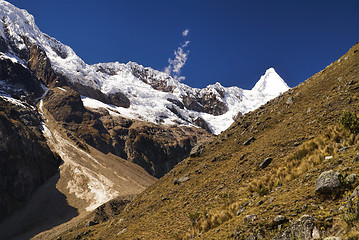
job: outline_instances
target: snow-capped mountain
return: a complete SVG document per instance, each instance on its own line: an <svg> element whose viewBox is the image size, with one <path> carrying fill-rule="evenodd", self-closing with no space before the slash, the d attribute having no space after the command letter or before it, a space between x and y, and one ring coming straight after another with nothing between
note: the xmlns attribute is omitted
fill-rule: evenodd
<svg viewBox="0 0 359 240"><path fill-rule="evenodd" d="M55 73L64 77L65 81L57 80L51 84L47 82L46 85L51 86L69 85L78 90L82 96L83 103L86 107L93 108L105 107L113 114L133 119L145 120L153 123L191 125L199 126L217 134L229 127L232 123L234 118L239 112L243 114L251 111L289 89L287 85L273 68L268 69L251 91L235 87L223 87L219 82L202 89L194 88L177 81L167 74L132 62L126 64L117 62L88 65L68 46L41 32L35 23L34 17L24 10L19 9L5 1L0 1L0 57L9 59L31 69L38 68L38 62L45 62L40 65L41 68L50 68ZM35 61L32 52L39 51L43 59ZM97 94L91 93L93 89Z"/></svg>

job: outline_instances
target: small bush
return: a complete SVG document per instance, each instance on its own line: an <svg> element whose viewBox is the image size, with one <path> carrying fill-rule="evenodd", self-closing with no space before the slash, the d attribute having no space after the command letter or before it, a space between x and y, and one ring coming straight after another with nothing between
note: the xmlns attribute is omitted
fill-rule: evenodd
<svg viewBox="0 0 359 240"><path fill-rule="evenodd" d="M262 187L258 189L257 192L259 195L260 196L264 196L268 194L269 193L269 189L266 187Z"/></svg>
<svg viewBox="0 0 359 240"><path fill-rule="evenodd" d="M200 215L200 213L196 212L195 213L191 213L190 212L189 217L193 226L196 224L198 219Z"/></svg>
<svg viewBox="0 0 359 240"><path fill-rule="evenodd" d="M343 211L343 219L347 224L349 228L356 225L358 220L359 220L359 194L356 190L356 194L353 196L348 192L347 191L344 197L344 201L342 203L344 208Z"/></svg>
<svg viewBox="0 0 359 240"><path fill-rule="evenodd" d="M357 113L347 111L345 112L344 112L340 119L340 122L343 127L344 128L350 131L350 133L357 134L359 133L359 120L356 114Z"/></svg>

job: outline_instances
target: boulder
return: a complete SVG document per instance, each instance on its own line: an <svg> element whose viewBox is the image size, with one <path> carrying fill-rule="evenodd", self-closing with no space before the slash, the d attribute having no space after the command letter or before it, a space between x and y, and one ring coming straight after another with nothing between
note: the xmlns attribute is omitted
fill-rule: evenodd
<svg viewBox="0 0 359 240"><path fill-rule="evenodd" d="M353 160L354 162L358 162L359 160L359 153L357 153Z"/></svg>
<svg viewBox="0 0 359 240"><path fill-rule="evenodd" d="M275 240L287 240L298 239L309 240L313 239L313 230L315 233L314 217L310 215L304 215L299 218L299 219L295 220L292 224L283 231L273 238Z"/></svg>
<svg viewBox="0 0 359 240"><path fill-rule="evenodd" d="M189 176L185 175L187 176L180 177L179 179L177 178L174 179L174 184L177 185L181 183L183 183L190 180Z"/></svg>
<svg viewBox="0 0 359 240"><path fill-rule="evenodd" d="M288 105L290 105L294 103L294 98L291 96L287 98L286 103Z"/></svg>
<svg viewBox="0 0 359 240"><path fill-rule="evenodd" d="M272 158L269 157L265 159L259 166L262 170L263 169L267 167L272 161Z"/></svg>
<svg viewBox="0 0 359 240"><path fill-rule="evenodd" d="M253 137L251 137L243 143L244 146L248 145L256 139Z"/></svg>
<svg viewBox="0 0 359 240"><path fill-rule="evenodd" d="M285 216L281 215L277 215L273 220L273 225L277 226L285 223L289 221L288 220Z"/></svg>
<svg viewBox="0 0 359 240"><path fill-rule="evenodd" d="M344 179L346 180L344 180L346 184L353 184L357 178L357 175L354 173L353 173L349 175Z"/></svg>
<svg viewBox="0 0 359 240"><path fill-rule="evenodd" d="M341 187L341 185L342 185L340 180L342 177L342 175L338 172L336 172L332 170L328 171L326 171L321 173L319 177L316 179L315 184L315 190L316 192L324 194L331 193L337 189Z"/></svg>
<svg viewBox="0 0 359 240"><path fill-rule="evenodd" d="M247 237L247 240L257 240L256 236L252 233Z"/></svg>
<svg viewBox="0 0 359 240"><path fill-rule="evenodd" d="M253 214L245 216L244 221L246 223L255 221L257 219L257 215Z"/></svg>
<svg viewBox="0 0 359 240"><path fill-rule="evenodd" d="M204 149L204 145L197 145L193 147L190 153L190 156L193 157L199 156L203 151Z"/></svg>
<svg viewBox="0 0 359 240"><path fill-rule="evenodd" d="M231 118L235 121L236 121L243 116L243 113L241 112L239 112L234 116Z"/></svg>

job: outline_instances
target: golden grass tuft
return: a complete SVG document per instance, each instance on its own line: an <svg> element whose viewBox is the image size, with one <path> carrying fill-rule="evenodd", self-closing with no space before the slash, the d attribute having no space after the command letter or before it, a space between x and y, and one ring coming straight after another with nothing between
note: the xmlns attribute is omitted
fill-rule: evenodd
<svg viewBox="0 0 359 240"><path fill-rule="evenodd" d="M251 192L256 192L260 195L264 195L273 190L273 189L297 178L301 175L313 169L322 162L325 161L325 156L331 156L335 157L340 149L345 146L349 147L358 144L359 136L354 134L350 134L345 130L338 127L328 128L326 133L305 143L297 150L286 158L284 161L287 164L273 168L261 177L254 179L249 184L247 189Z"/></svg>

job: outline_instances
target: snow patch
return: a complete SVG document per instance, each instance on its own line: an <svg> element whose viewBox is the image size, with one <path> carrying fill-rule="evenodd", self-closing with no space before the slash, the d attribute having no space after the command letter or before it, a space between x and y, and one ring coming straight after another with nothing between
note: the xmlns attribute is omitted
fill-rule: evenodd
<svg viewBox="0 0 359 240"><path fill-rule="evenodd" d="M11 97L12 96L6 95L0 95L0 99L1 98L6 101L14 105L15 105L19 106L23 108L27 108L29 107L25 105L26 103L19 100Z"/></svg>
<svg viewBox="0 0 359 240"><path fill-rule="evenodd" d="M63 88L59 87L56 87L62 91L67 92L67 90Z"/></svg>

